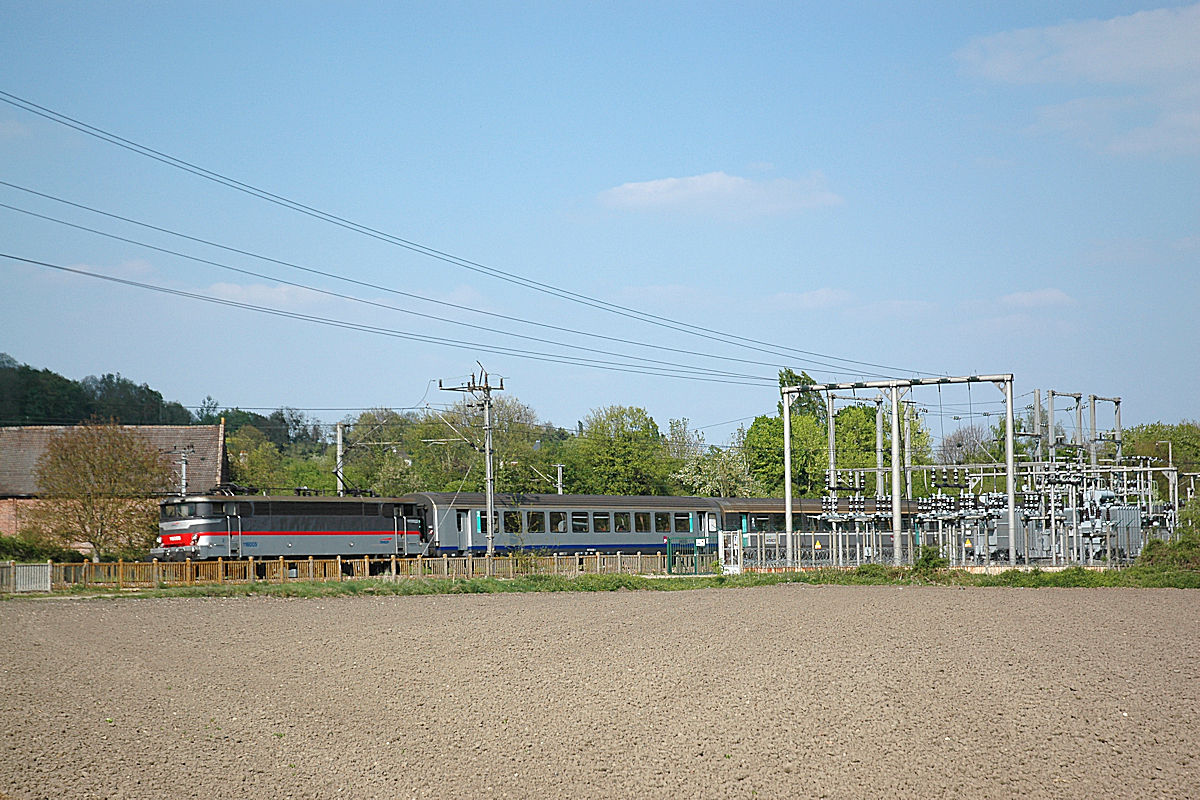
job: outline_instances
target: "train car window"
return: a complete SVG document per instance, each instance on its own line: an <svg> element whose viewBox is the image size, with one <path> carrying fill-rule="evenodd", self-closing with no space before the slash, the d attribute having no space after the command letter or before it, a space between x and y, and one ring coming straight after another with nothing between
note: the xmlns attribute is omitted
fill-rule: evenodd
<svg viewBox="0 0 1200 800"><path fill-rule="evenodd" d="M634 516L635 532L640 533L647 533L651 532L651 512L634 512Z"/></svg>
<svg viewBox="0 0 1200 800"><path fill-rule="evenodd" d="M611 531L611 515L607 512L595 512L592 516L592 531L599 533L607 533Z"/></svg>
<svg viewBox="0 0 1200 800"><path fill-rule="evenodd" d="M631 530L630 519L630 512L614 512L613 516L614 520L614 530L619 533L626 533Z"/></svg>
<svg viewBox="0 0 1200 800"><path fill-rule="evenodd" d="M183 517L189 517L193 516L195 510L193 504L185 504L187 503L178 505L178 516Z"/></svg>
<svg viewBox="0 0 1200 800"><path fill-rule="evenodd" d="M585 534L589 532L589 513L585 511L576 511L571 513L571 532L575 534Z"/></svg>
<svg viewBox="0 0 1200 800"><path fill-rule="evenodd" d="M527 531L531 533L544 533L546 529L545 512L537 511L531 511L527 513Z"/></svg>
<svg viewBox="0 0 1200 800"><path fill-rule="evenodd" d="M203 517L212 515L213 504L206 502L196 503L196 514Z"/></svg>
<svg viewBox="0 0 1200 800"><path fill-rule="evenodd" d="M469 515L469 512L464 510L459 510L456 514L456 523L458 532L465 532L467 527L467 519Z"/></svg>
<svg viewBox="0 0 1200 800"><path fill-rule="evenodd" d="M671 533L671 517L669 512L654 512L654 518L655 532L662 533Z"/></svg>
<svg viewBox="0 0 1200 800"><path fill-rule="evenodd" d="M674 515L674 528L675 532L693 532L691 514L684 512L676 512Z"/></svg>
<svg viewBox="0 0 1200 800"><path fill-rule="evenodd" d="M507 533L522 533L522 515L520 511L505 511L503 514L503 530Z"/></svg>
<svg viewBox="0 0 1200 800"><path fill-rule="evenodd" d="M549 514L549 523L551 531L557 533L565 533L567 529L567 513L564 511L550 511Z"/></svg>
<svg viewBox="0 0 1200 800"><path fill-rule="evenodd" d="M164 520L173 519L177 514L177 508L173 505L162 505L160 509L160 518Z"/></svg>

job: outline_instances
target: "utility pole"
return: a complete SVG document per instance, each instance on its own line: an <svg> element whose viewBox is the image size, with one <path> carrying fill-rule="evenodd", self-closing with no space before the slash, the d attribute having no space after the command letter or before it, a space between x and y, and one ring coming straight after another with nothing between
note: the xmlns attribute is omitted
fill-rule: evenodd
<svg viewBox="0 0 1200 800"><path fill-rule="evenodd" d="M876 411L876 485L875 496L878 501L884 496L884 454L883 417L883 406L884 398L882 393L875 399Z"/></svg>
<svg viewBox="0 0 1200 800"><path fill-rule="evenodd" d="M498 386L491 386L488 374L481 364L477 362L480 367L479 379L472 373L469 383L463 386L453 387L444 387L439 379L439 389L469 393L478 400L484 411L486 507L486 525L487 557L494 556L495 520L494 484L491 412L492 403L491 392L504 390L502 377Z"/></svg>
<svg viewBox="0 0 1200 800"><path fill-rule="evenodd" d="M336 454L335 471L337 496L344 496L345 492L345 486L343 477L344 457L344 424L339 421L336 425Z"/></svg>
<svg viewBox="0 0 1200 800"><path fill-rule="evenodd" d="M178 455L180 460L180 496L186 496L188 485L188 463L189 455L194 452L194 445L189 445L183 446L177 445L174 449L167 451L159 451L169 455Z"/></svg>

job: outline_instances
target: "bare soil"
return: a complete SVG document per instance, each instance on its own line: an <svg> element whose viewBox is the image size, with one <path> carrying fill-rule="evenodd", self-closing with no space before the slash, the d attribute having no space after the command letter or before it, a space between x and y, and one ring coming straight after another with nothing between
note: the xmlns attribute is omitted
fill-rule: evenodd
<svg viewBox="0 0 1200 800"><path fill-rule="evenodd" d="M713 797L916 797L990 798L1197 797L1200 786L1200 592L1175 590L1093 590L787 586L734 590L316 599L24 600L0 603L0 798L38 798Z"/></svg>

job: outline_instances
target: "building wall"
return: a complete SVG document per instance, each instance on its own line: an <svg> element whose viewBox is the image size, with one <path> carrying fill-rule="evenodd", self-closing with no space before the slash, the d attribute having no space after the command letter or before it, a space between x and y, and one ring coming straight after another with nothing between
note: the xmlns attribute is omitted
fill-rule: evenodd
<svg viewBox="0 0 1200 800"><path fill-rule="evenodd" d="M16 536L19 527L22 508L26 508L37 501L32 499L2 498L0 502L0 535L9 536Z"/></svg>

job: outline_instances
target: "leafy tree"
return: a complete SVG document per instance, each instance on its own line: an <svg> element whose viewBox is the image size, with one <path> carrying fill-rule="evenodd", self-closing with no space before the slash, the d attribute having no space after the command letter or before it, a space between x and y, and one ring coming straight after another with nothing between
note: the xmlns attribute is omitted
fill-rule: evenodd
<svg viewBox="0 0 1200 800"><path fill-rule="evenodd" d="M827 425L827 411L823 396L817 392L802 392L797 395L792 404L792 414L813 417L821 425ZM792 386L813 385L817 382L803 370L798 374L788 367L780 371L778 375L780 389ZM782 414L782 399L777 406L778 413Z"/></svg>
<svg viewBox="0 0 1200 800"><path fill-rule="evenodd" d="M150 547L156 533L157 503L151 498L169 488L173 474L168 459L133 429L94 421L66 431L49 441L34 471L42 500L23 518L23 534L32 540L66 547L78 542L89 543L98 557L121 553L136 553Z"/></svg>
<svg viewBox="0 0 1200 800"><path fill-rule="evenodd" d="M216 400L209 395L203 400L199 409L196 414L196 420L198 424L205 425L214 425L219 423L221 416L218 412L219 406Z"/></svg>
<svg viewBox="0 0 1200 800"><path fill-rule="evenodd" d="M1197 495L1187 502L1180 510L1177 527L1180 532L1196 536L1200 536L1200 495Z"/></svg>
<svg viewBox="0 0 1200 800"><path fill-rule="evenodd" d="M260 489L277 489L284 488L288 482L283 467L283 459L275 445L269 441L263 432L251 425L244 425L234 433L227 436L226 446L229 457L231 477L234 483L244 486Z"/></svg>
<svg viewBox="0 0 1200 800"><path fill-rule="evenodd" d="M801 496L814 496L824 493L828 464L825 426L812 414L797 415L793 414L792 425L792 476L794 491ZM756 418L747 432L744 445L750 473L769 496L782 496L784 492L784 429L782 417L762 415Z"/></svg>
<svg viewBox="0 0 1200 800"><path fill-rule="evenodd" d="M271 424L267 417L255 412L247 411L235 407L231 409L227 408L217 414L214 423L221 418L225 418L225 428L227 436L238 431L243 427L249 425L255 427L261 433L268 429Z"/></svg>
<svg viewBox="0 0 1200 800"><path fill-rule="evenodd" d="M1200 421L1184 421L1175 425L1157 422L1135 426L1123 432L1123 455L1126 460L1141 458L1149 459L1152 466L1161 468L1167 467L1172 457L1174 464L1180 473L1200 471ZM1155 475L1160 497L1167 497L1168 487L1166 475ZM1158 442L1171 442L1170 447Z"/></svg>
<svg viewBox="0 0 1200 800"><path fill-rule="evenodd" d="M569 480L571 492L623 495L668 495L671 485L665 440L652 417L641 407L609 406L592 411L583 422L583 432L568 451L568 460L570 465Z"/></svg>
<svg viewBox="0 0 1200 800"><path fill-rule="evenodd" d="M739 427L725 447L710 447L705 451L692 453L683 459L683 465L671 476L695 495L709 497L755 497L764 495L763 487L751 472L745 445L746 433L744 428Z"/></svg>
<svg viewBox="0 0 1200 800"><path fill-rule="evenodd" d="M26 365L19 365L9 357L0 368L0 422L7 424L45 424L72 423L88 419L91 415L90 398L81 385L49 370L36 370Z"/></svg>
<svg viewBox="0 0 1200 800"><path fill-rule="evenodd" d="M162 395L145 384L139 385L118 374L106 374L100 377L88 376L79 382L91 401L91 413L99 418L111 419L128 424L192 424L193 415L179 403L164 401Z"/></svg>

